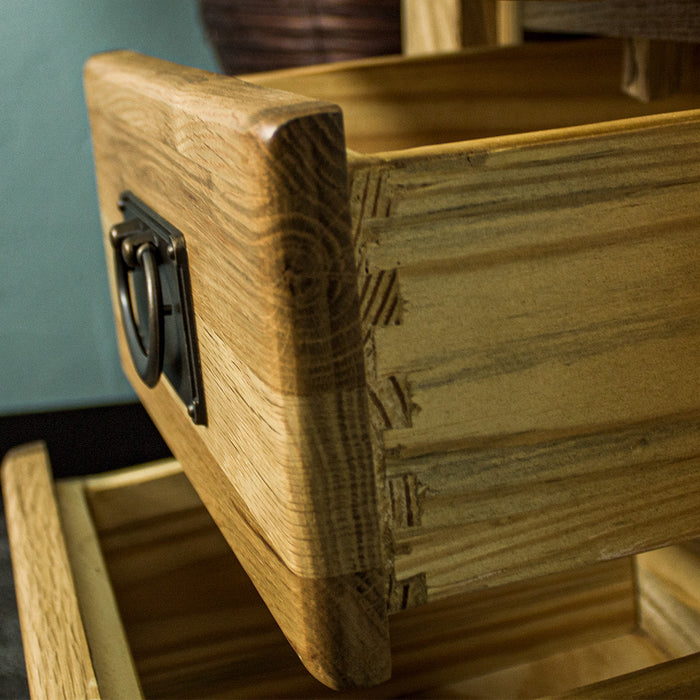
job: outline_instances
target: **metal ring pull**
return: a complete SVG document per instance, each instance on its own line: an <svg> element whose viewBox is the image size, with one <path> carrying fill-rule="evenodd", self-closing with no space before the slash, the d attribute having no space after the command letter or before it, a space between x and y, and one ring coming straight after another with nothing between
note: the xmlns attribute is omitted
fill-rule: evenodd
<svg viewBox="0 0 700 700"><path fill-rule="evenodd" d="M152 241L152 235L139 221L128 221L113 227L109 235L115 252L116 279L117 283L122 322L130 352L137 373L149 388L157 384L163 369L163 359L164 315L162 291L158 269L158 259L157 250ZM146 286L148 341L145 345L136 322L132 298L129 287L129 272L139 267L143 269Z"/></svg>
<svg viewBox="0 0 700 700"><path fill-rule="evenodd" d="M122 337L131 357L125 360L147 387L153 387L160 381L166 381L182 402L193 423L206 425L206 410L196 334L196 326L191 293L185 235L128 190L120 194L118 205L124 220L114 225L109 232L116 295L115 302Z"/></svg>

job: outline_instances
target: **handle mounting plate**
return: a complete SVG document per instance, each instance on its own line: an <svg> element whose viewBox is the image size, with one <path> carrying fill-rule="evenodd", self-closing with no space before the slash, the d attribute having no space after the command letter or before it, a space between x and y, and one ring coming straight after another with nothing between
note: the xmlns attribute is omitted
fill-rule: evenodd
<svg viewBox="0 0 700 700"><path fill-rule="evenodd" d="M163 330L161 347L162 357L162 371L186 406L188 413L195 424L206 424L206 414L196 333L184 235L130 192L121 193L119 204L125 222L138 222L138 231L131 240L128 236L119 239L113 238L114 260L118 278L128 279L130 288L124 292L130 294L137 316L143 322L130 324L137 326L139 335L143 326L151 321L152 313L157 313ZM145 238L155 250L160 297L157 310L148 305L147 283L134 267L132 248L142 245ZM122 304L122 320L135 364L137 359L134 355L144 351L144 341L129 338L129 323ZM146 352L155 352L152 347Z"/></svg>

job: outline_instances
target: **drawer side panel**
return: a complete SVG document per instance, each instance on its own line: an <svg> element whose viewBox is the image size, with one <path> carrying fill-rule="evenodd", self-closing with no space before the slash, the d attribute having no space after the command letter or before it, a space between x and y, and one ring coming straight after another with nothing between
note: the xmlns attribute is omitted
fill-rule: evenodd
<svg viewBox="0 0 700 700"><path fill-rule="evenodd" d="M699 247L700 219L695 210L700 199L700 120L696 111L508 137L357 160L353 172L353 222L360 279L369 384L379 475L383 474L396 586L411 592L402 605L647 550L700 535L700 401Z"/></svg>

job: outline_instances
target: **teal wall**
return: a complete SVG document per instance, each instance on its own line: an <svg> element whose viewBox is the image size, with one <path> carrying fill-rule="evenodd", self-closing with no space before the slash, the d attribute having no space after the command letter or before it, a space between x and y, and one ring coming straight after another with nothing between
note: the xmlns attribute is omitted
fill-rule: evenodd
<svg viewBox="0 0 700 700"><path fill-rule="evenodd" d="M2 0L0 7L0 415L134 400L133 394L120 369L109 301L97 206L89 132L82 89L81 67L91 54L114 48L129 48L188 65L215 70L215 59L205 40L195 0Z"/></svg>

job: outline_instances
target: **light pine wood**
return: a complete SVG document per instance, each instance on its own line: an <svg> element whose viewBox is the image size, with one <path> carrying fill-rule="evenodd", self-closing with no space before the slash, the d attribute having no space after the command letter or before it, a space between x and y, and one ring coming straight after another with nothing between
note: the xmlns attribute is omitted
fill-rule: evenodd
<svg viewBox="0 0 700 700"><path fill-rule="evenodd" d="M700 285L694 263L699 225L683 204L695 200L700 182L699 112L434 148L351 161L355 226L368 370L378 472L386 474L385 510L390 513L396 587L409 587L408 604L647 549L694 536L700 531L697 391L700 330L695 321Z"/></svg>
<svg viewBox="0 0 700 700"><path fill-rule="evenodd" d="M634 627L634 592L630 575L631 562L627 559L600 564L575 571L461 595L395 614L391 617L394 669L390 696L412 695L417 687L434 687L433 697L450 697L452 685L470 679L510 671L562 653L577 654L579 649L627 636ZM567 679L572 685L562 685L551 665L546 672L562 687L572 687L577 681L573 678ZM480 697L495 697L486 685L475 694ZM611 665L608 674L616 673ZM633 648L629 656L637 655ZM668 657L658 654L656 659Z"/></svg>
<svg viewBox="0 0 700 700"><path fill-rule="evenodd" d="M459 50L464 44L462 32L461 2L454 0L435 0L428 2L421 0L402 0L401 5L402 35L402 50L405 55L418 55L428 53L446 52ZM483 41L477 41L473 43L494 43L482 35ZM479 29L486 30L486 22L480 25ZM478 4L483 7L483 3Z"/></svg>
<svg viewBox="0 0 700 700"><path fill-rule="evenodd" d="M421 0L402 0L401 14L402 20L402 46L404 55L417 55L444 52L457 51L466 46L481 45L495 45L497 41L496 2L462 2L462 0L439 0L432 2Z"/></svg>
<svg viewBox="0 0 700 700"><path fill-rule="evenodd" d="M90 650L91 659L101 696L112 699L134 700L143 697L132 657L107 571L99 542L85 496L83 481L77 479L57 483L55 491L57 505L80 609L81 618Z"/></svg>
<svg viewBox="0 0 700 700"><path fill-rule="evenodd" d="M522 0L499 0L497 3L497 13L498 45L503 46L518 44L523 41L522 10Z"/></svg>
<svg viewBox="0 0 700 700"><path fill-rule="evenodd" d="M633 37L674 41L700 42L700 6L693 0L588 0L579 2L543 0L528 0L522 3L523 22L526 29L557 32L588 33L604 36Z"/></svg>
<svg viewBox="0 0 700 700"><path fill-rule="evenodd" d="M700 10L693 0L662 2L655 0L604 0L597 2L576 3L568 2L523 2L522 14L526 26L532 29L549 31L590 33L599 35L625 37L622 88L625 93L644 102L668 96L679 90L698 90L697 78L698 54L695 44L700 41Z"/></svg>
<svg viewBox="0 0 700 700"><path fill-rule="evenodd" d="M367 420L361 340L349 229L345 159L340 113L333 105L251 86L241 82L124 52L97 56L86 65L85 78L104 231L120 219L117 204L120 192L128 188L184 233L186 239L208 418L207 427L194 427L165 379L151 391L139 385L121 336L120 344L127 372L157 424L300 655L318 676L334 687L375 683L388 676L390 663L384 592L385 582Z"/></svg>
<svg viewBox="0 0 700 700"><path fill-rule="evenodd" d="M588 684L597 679L605 680L626 673L636 674L666 661L666 656L645 636L637 634L629 634L553 654L545 658L507 668L454 684L444 689L442 697L515 698L539 698L552 695L559 697L561 692L579 686L581 682ZM615 697L625 698L625 695L607 695L608 700Z"/></svg>
<svg viewBox="0 0 700 700"><path fill-rule="evenodd" d="M594 123L697 108L700 104L699 95L683 92L645 104L632 99L619 90L623 46L617 39L525 44L521 46L473 50L459 54L402 58L393 57L333 66L313 67L245 76L246 81L338 103L343 108L347 148L364 153L370 153Z"/></svg>
<svg viewBox="0 0 700 700"><path fill-rule="evenodd" d="M60 521L53 493L46 449L43 443L35 443L9 452L2 463L2 485L5 514L12 557L14 579L29 688L33 698L101 698L92 662Z"/></svg>

